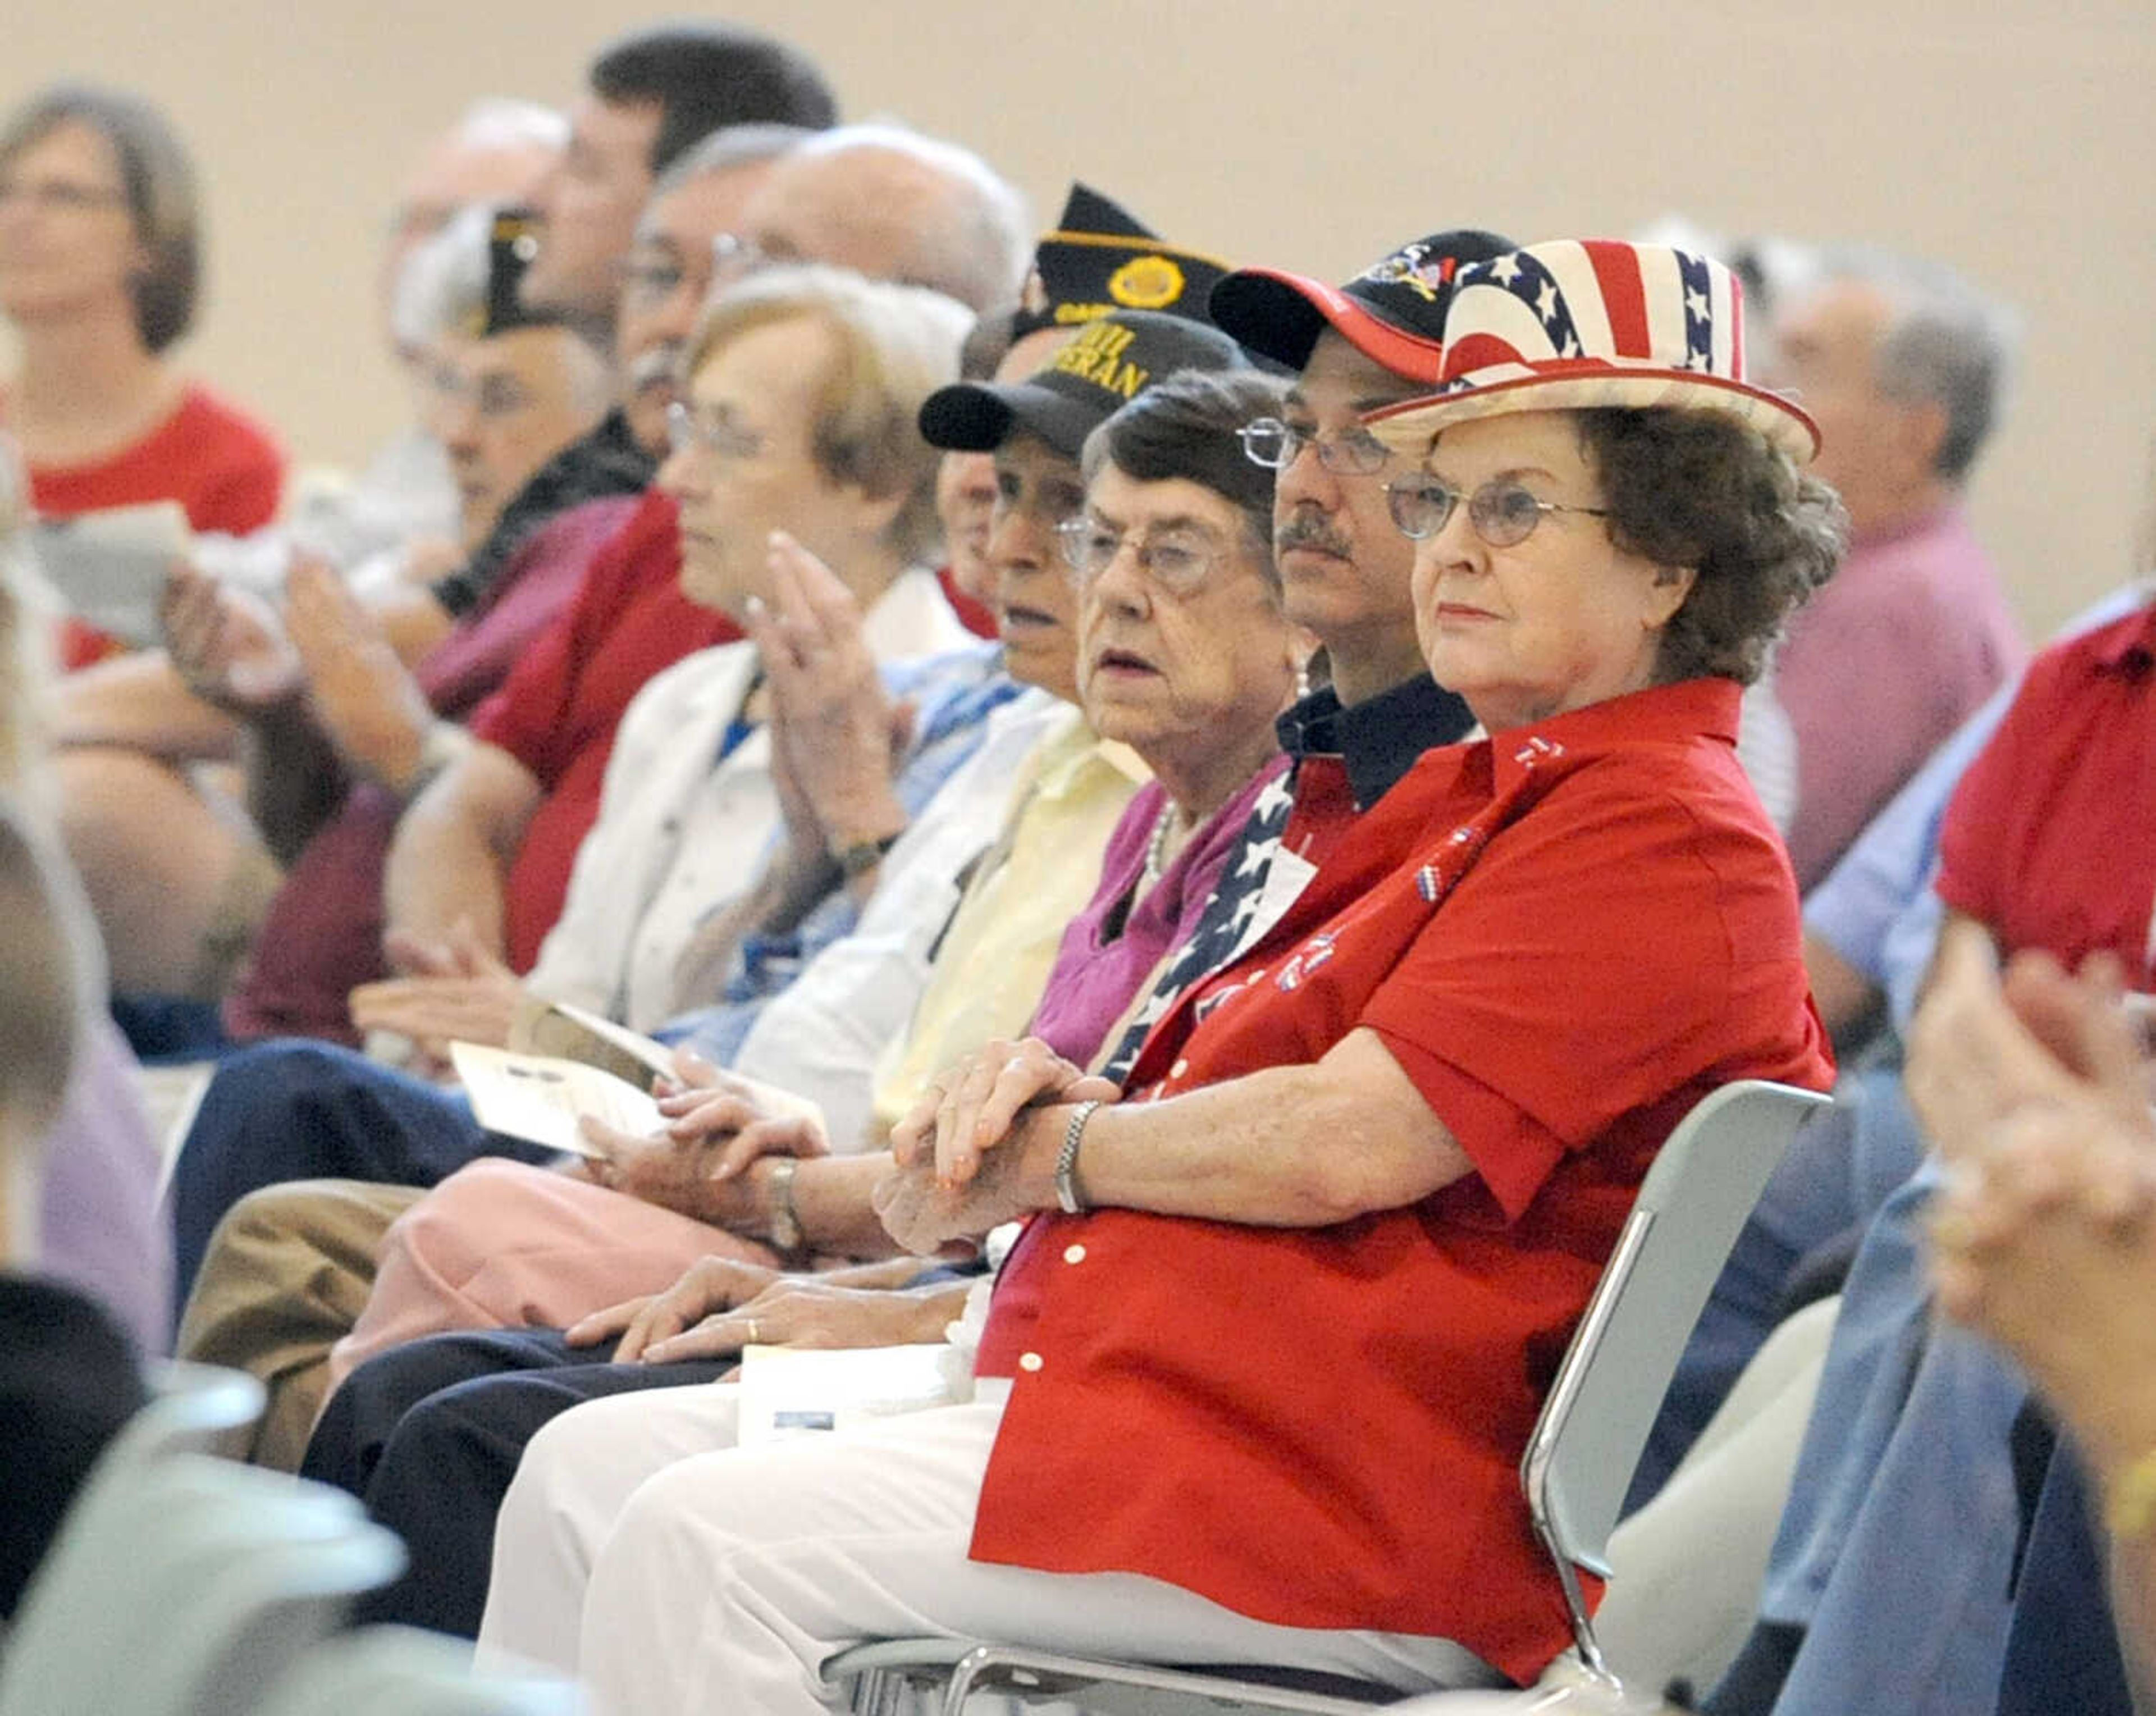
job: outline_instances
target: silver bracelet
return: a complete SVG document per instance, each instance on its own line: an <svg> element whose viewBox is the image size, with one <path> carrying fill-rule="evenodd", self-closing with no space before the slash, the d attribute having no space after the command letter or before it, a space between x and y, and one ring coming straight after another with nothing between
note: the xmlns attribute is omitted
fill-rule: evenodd
<svg viewBox="0 0 2156 1716"><path fill-rule="evenodd" d="M1054 1172L1054 1184L1059 1206L1064 1213L1075 1215L1086 1213L1089 1207L1079 1193L1074 1178L1082 1134L1092 1114L1102 1103L1098 1100L1090 1100L1078 1104L1070 1113Z"/></svg>

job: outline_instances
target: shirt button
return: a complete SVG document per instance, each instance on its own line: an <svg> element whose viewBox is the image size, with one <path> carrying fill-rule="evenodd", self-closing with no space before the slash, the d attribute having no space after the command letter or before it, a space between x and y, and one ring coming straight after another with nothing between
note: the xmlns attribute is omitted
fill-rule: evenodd
<svg viewBox="0 0 2156 1716"><path fill-rule="evenodd" d="M1179 1059L1174 1062L1170 1070L1170 1076L1173 1078L1181 1078L1188 1072L1188 1059Z"/></svg>
<svg viewBox="0 0 2156 1716"><path fill-rule="evenodd" d="M1043 1368L1044 1361L1040 1354L1029 1351L1021 1354L1018 1361L1020 1369L1029 1373L1037 1373Z"/></svg>
<svg viewBox="0 0 2156 1716"><path fill-rule="evenodd" d="M1063 1255L1065 1262L1075 1265L1083 1261L1086 1254L1086 1247L1081 1244L1072 1244L1066 1248Z"/></svg>

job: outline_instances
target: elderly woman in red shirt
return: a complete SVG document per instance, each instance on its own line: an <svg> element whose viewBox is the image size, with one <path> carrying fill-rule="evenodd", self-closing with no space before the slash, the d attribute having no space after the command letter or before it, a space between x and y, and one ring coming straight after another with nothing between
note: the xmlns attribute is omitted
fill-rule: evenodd
<svg viewBox="0 0 2156 1716"><path fill-rule="evenodd" d="M1420 639L1435 676L1466 698L1487 737L1426 753L1238 962L1176 999L1120 1093L1032 1043L998 1045L951 1072L894 1137L901 1165L879 1196L893 1234L926 1250L1029 1216L990 1307L973 1401L840 1437L685 1461L639 1488L592 1570L580 1660L604 1710L818 1709L822 1662L859 1639L940 1630L1175 1661L1270 1661L1440 1683L1531 1678L1568 1639L1556 1580L1534 1545L1514 1470L1543 1391L1651 1158L1681 1114L1720 1083L1753 1076L1824 1087L1831 1070L1802 968L1796 895L1784 852L1733 758L1738 698L1786 614L1836 563L1840 509L1799 467L1816 441L1802 413L1744 383L1738 288L1719 264L1661 247L1559 242L1463 270L1448 313L1440 391L1371 419L1408 472L1390 485L1394 521L1419 543L1413 583Z"/></svg>

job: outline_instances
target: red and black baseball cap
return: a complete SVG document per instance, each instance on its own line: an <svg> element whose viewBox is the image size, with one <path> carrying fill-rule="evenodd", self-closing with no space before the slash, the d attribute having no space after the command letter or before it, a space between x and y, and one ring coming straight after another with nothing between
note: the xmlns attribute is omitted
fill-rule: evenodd
<svg viewBox="0 0 2156 1716"><path fill-rule="evenodd" d="M1455 229L1403 244L1338 288L1278 270L1246 269L1229 274L1212 288L1211 321L1250 351L1298 371L1306 363L1321 333L1329 326L1372 360L1405 378L1435 383L1444 357L1441 334L1453 278L1460 268L1512 251L1516 243L1491 231Z"/></svg>

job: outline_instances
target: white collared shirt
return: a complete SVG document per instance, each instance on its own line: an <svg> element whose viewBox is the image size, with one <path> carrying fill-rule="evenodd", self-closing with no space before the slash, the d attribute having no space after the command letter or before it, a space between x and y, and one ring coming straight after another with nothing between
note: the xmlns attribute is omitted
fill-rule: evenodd
<svg viewBox="0 0 2156 1716"><path fill-rule="evenodd" d="M757 678L754 645L741 641L696 652L652 678L627 708L608 763L598 819L578 848L562 915L545 940L528 980L534 993L596 1010L641 1031L656 1027L675 1010L675 967L700 922L753 882L780 822L767 727L757 727L721 759L718 751L730 725L739 717ZM863 635L880 662L937 653L971 642L931 571L916 568L897 578L864 615Z"/></svg>

